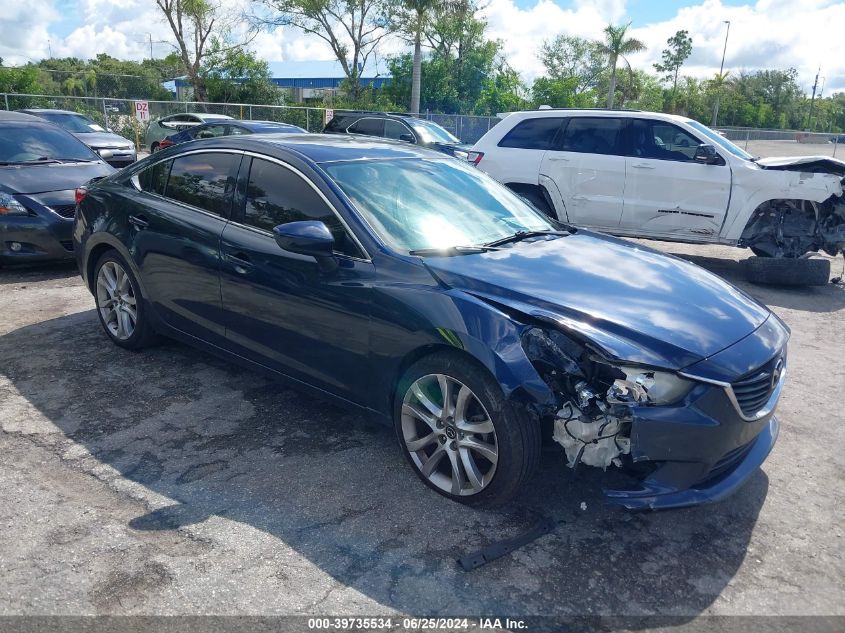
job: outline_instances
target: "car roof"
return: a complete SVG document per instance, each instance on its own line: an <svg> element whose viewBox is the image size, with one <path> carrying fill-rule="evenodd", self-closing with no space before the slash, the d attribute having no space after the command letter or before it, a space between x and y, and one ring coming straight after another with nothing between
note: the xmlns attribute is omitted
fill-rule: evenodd
<svg viewBox="0 0 845 633"><path fill-rule="evenodd" d="M356 111L340 111L335 114L333 118L382 118L401 121L429 123L437 124L435 122L417 117L410 114L394 112L378 112Z"/></svg>
<svg viewBox="0 0 845 633"><path fill-rule="evenodd" d="M25 121L34 123L45 124L45 120L35 116L21 112L0 110L0 121L8 121L23 122Z"/></svg>
<svg viewBox="0 0 845 633"><path fill-rule="evenodd" d="M250 129L259 129L271 127L283 127L301 129L301 127L293 124L282 122L258 120L221 119L207 122L189 129L191 131L208 126L219 125L223 123L231 125L236 125Z"/></svg>
<svg viewBox="0 0 845 633"><path fill-rule="evenodd" d="M38 108L27 108L20 111L27 112L39 113L58 114L73 115L86 116L82 114L74 111L64 110L60 109Z"/></svg>
<svg viewBox="0 0 845 633"><path fill-rule="evenodd" d="M627 109L607 109L603 108L589 109L549 108L528 110L505 113L498 115L506 121L514 121L531 118L586 116L595 117L614 117L625 116L658 120L689 121L689 118L678 115L656 112Z"/></svg>
<svg viewBox="0 0 845 633"><path fill-rule="evenodd" d="M262 134L220 137L187 143L179 146L185 149L213 148L251 150L265 153L271 156L284 157L285 151L296 153L316 163L347 161L407 158L430 158L447 159L442 153L422 147L403 142L373 137L336 134Z"/></svg>

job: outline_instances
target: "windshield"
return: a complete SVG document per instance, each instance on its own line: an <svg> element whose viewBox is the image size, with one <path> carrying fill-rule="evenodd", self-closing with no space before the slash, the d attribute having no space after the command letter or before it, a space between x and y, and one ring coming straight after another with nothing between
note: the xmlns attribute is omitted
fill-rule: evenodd
<svg viewBox="0 0 845 633"><path fill-rule="evenodd" d="M459 139L437 124L428 121L416 120L407 121L424 143L433 143L437 142L446 143L460 143Z"/></svg>
<svg viewBox="0 0 845 633"><path fill-rule="evenodd" d="M696 121L688 121L687 123L692 127L706 136L727 151L736 156L748 160L752 160L753 156L710 128Z"/></svg>
<svg viewBox="0 0 845 633"><path fill-rule="evenodd" d="M508 237L519 231L550 231L558 228L552 221L536 211L515 194L485 174L450 158L440 159L425 158L346 162L324 164L323 168L346 194L360 213L386 244L398 251L411 251L480 245Z"/></svg>
<svg viewBox="0 0 845 633"><path fill-rule="evenodd" d="M0 163L21 163L45 160L73 160L92 161L100 159L89 148L74 137L62 130L46 124L5 125L0 126Z"/></svg>
<svg viewBox="0 0 845 633"><path fill-rule="evenodd" d="M105 132L105 129L93 121L82 115L53 113L39 112L38 116L60 126L71 133L80 133Z"/></svg>

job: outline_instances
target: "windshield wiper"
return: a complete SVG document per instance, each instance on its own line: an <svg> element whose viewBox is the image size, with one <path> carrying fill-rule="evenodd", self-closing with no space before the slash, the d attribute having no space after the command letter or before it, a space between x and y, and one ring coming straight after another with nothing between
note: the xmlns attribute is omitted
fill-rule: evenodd
<svg viewBox="0 0 845 633"><path fill-rule="evenodd" d="M497 250L499 250L489 245L474 245L470 246L458 245L436 248L431 248L410 250L409 254L415 256L428 256L441 255L448 256L468 254L474 254Z"/></svg>
<svg viewBox="0 0 845 633"><path fill-rule="evenodd" d="M572 233L568 231L558 230L520 230L511 235L483 244L484 247L496 247L508 243L515 242L534 237L549 235L562 236L566 236Z"/></svg>

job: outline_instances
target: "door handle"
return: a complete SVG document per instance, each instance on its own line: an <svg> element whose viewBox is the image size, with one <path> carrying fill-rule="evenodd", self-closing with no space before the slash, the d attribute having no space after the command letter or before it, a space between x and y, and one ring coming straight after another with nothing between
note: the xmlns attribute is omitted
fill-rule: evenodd
<svg viewBox="0 0 845 633"><path fill-rule="evenodd" d="M655 169L655 166L653 165L648 164L644 163L640 163L636 164L631 165L633 168L642 169Z"/></svg>
<svg viewBox="0 0 845 633"><path fill-rule="evenodd" d="M546 159L551 162L569 162L570 160L569 158L556 156L550 156Z"/></svg>
<svg viewBox="0 0 845 633"><path fill-rule="evenodd" d="M249 256L242 252L238 252L234 253L230 253L225 255L226 260L233 264L233 269L239 274L245 274L251 270L254 266Z"/></svg>
<svg viewBox="0 0 845 633"><path fill-rule="evenodd" d="M128 219L131 224L135 226L138 230L142 230L148 227L149 223L146 217L142 215L131 215Z"/></svg>

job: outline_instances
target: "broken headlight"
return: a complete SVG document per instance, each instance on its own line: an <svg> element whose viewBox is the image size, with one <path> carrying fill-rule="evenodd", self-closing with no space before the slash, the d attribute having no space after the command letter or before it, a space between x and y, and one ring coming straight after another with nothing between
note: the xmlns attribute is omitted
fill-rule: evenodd
<svg viewBox="0 0 845 633"><path fill-rule="evenodd" d="M618 369L625 374L625 378L616 378L608 390L606 399L608 403L633 406L646 404L657 405L664 405L674 403L686 396L696 383L680 377L670 372L654 370L639 367L619 366Z"/></svg>

